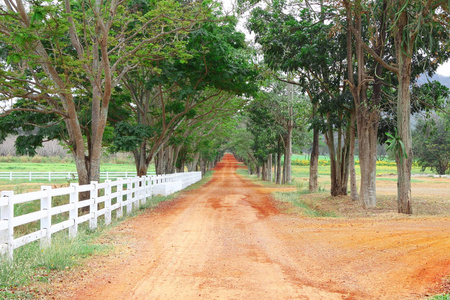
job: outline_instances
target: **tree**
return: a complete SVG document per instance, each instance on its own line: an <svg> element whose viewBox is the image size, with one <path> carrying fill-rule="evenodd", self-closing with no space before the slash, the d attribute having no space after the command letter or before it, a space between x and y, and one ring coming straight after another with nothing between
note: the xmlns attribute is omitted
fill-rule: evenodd
<svg viewBox="0 0 450 300"><path fill-rule="evenodd" d="M114 91L124 76L139 64L138 59L143 56L160 55L164 47L157 42L164 37L175 53L181 52L183 45L176 40L178 35L184 34L194 26L199 19L204 19L209 7L203 3L181 4L175 1L140 2L149 7L147 14L141 14L138 5L125 6L119 1L59 1L51 2L45 1L5 0L5 4L0 6L0 43L7 52L7 59L0 64L0 92L4 101L9 100L22 99L23 105L6 110L5 115L17 110L52 115L64 131L65 141L74 156L80 184L85 184L92 180L98 180L103 136L107 126L108 114ZM81 119L88 113L87 124Z"/></svg>
<svg viewBox="0 0 450 300"><path fill-rule="evenodd" d="M286 11L287 3L274 1L266 9L258 8L253 10L248 26L255 34L255 41L261 44L264 60L270 69L287 74L293 72L293 76L288 77L282 73L277 73L277 79L298 85L310 98L316 113L312 122L312 128L316 128L316 133L320 131L326 135L326 139L330 154L331 164L332 196L347 195L347 185L349 161L349 147L352 138L348 129L351 116L354 112L352 106L348 104L343 72L346 68L345 34L333 34L333 26L325 20L335 13L333 9L323 6L321 11L317 11L307 8L296 11ZM312 181L318 176L311 176ZM311 187L318 186L312 182ZM318 141L318 136L313 140ZM334 132L338 132L336 137Z"/></svg>
<svg viewBox="0 0 450 300"><path fill-rule="evenodd" d="M372 7L362 1L351 2L349 1L344 1L344 5L346 10L347 40L347 58L348 64L347 73L347 81L354 100L355 106L358 141L361 180L360 187L360 200L364 208L371 208L376 206L376 153L378 144L377 135L380 116L380 104L382 96L382 88L383 68L377 61L371 60L367 60L364 54L363 41L368 39L370 34L372 34L371 43L371 50L379 56L384 58L390 56L386 50L387 38L387 18L386 1L377 1L370 3ZM379 18L370 30L363 30L367 25L362 16L363 11L368 11L372 17L375 15ZM356 69L356 75L354 71L354 65Z"/></svg>
<svg viewBox="0 0 450 300"><path fill-rule="evenodd" d="M431 121L424 119L420 119L413 133L413 146L414 152L419 164L422 168L422 170L429 168L436 171L438 174L443 175L450 169L450 112L448 108L447 111L441 114L436 114Z"/></svg>
<svg viewBox="0 0 450 300"><path fill-rule="evenodd" d="M300 96L294 86L274 79L267 79L264 87L245 108L245 115L247 118L247 130L252 134L251 155L248 155L255 166L258 175L262 175L263 180L271 180L272 160L275 155L275 162L274 166L276 183L291 183L290 172L292 145L295 136L299 137L296 142L301 142L301 132L306 131L307 123L303 121L309 113L309 107L307 102ZM281 158L284 157L283 168L281 168ZM283 174L281 177L281 170L283 170ZM259 172L261 166L261 172Z"/></svg>
<svg viewBox="0 0 450 300"><path fill-rule="evenodd" d="M379 102L380 85L384 76L378 65L373 78L365 76L363 68L359 64L364 59L363 51L369 53L372 59L386 70L396 75L397 119L397 133L394 139L400 141L404 146L397 149L396 157L398 176L398 212L412 214L410 179L411 175L412 155L410 125L410 109L411 105L410 90L411 78L423 71L434 72L439 62L445 61L449 54L443 51L448 39L449 28L447 24L448 16L448 3L444 1L408 1L387 1L356 1L353 7L350 1L344 1L347 12L347 25L355 41L358 63L358 85L354 93L356 102L362 96L367 97L365 93L357 95L356 91L364 91L367 87L367 81L374 81L372 96L374 103L367 103L363 116L370 116L376 113L376 106ZM366 19L368 36L364 38L362 26L362 19ZM376 105L372 111L366 109L374 104ZM349 74L350 83L353 75ZM373 146L371 152L376 153ZM375 132L374 128L369 132Z"/></svg>
<svg viewBox="0 0 450 300"><path fill-rule="evenodd" d="M168 142L173 134L182 123L194 118L199 110L212 114L215 107L220 107L236 95L248 95L256 91L255 78L257 74L249 60L246 48L244 35L235 30L235 20L215 18L213 22L203 24L200 28L191 32L184 42L189 56L181 59L160 59L144 64L130 76L124 78L124 84L134 104L128 106L132 113L130 118L124 120L115 132L115 143L117 150L130 151L134 153L137 171L139 175L145 175L150 162ZM127 142L133 140L131 144Z"/></svg>
<svg viewBox="0 0 450 300"><path fill-rule="evenodd" d="M450 27L444 25L448 17L448 1L425 1L421 0L409 1L394 1L390 0L386 2L387 18L390 22L389 27L394 41L395 55L395 65L387 62L364 44L364 49L370 53L374 59L384 67L397 75L398 82L397 95L397 124L398 140L402 142L404 146L399 148L396 154L398 181L398 213L412 214L411 183L412 151L410 117L411 98L410 87L414 59L422 57L424 64L424 69L432 70L438 61L445 59L445 55L439 55L443 46L447 41ZM416 60L419 65L421 60Z"/></svg>

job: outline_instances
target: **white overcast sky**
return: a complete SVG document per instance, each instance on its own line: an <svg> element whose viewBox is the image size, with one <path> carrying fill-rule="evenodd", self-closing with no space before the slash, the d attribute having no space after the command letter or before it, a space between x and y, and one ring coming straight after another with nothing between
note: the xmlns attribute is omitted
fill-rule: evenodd
<svg viewBox="0 0 450 300"><path fill-rule="evenodd" d="M437 69L437 73L441 75L450 77L450 61L447 61L447 62L443 64ZM230 12L232 11L233 3L235 3L235 0L220 0L223 4L225 12ZM238 25L238 29L246 34L248 39L249 32L246 31L243 27L243 23L241 20Z"/></svg>

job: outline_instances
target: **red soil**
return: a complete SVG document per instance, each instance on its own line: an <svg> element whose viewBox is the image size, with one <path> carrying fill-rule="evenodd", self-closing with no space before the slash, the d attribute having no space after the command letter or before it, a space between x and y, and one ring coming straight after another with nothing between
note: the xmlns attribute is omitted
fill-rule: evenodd
<svg viewBox="0 0 450 300"><path fill-rule="evenodd" d="M125 243L121 248L129 250L93 260L84 268L63 281L56 298L87 299L287 299L421 299L424 295L437 289L444 277L450 275L450 218L363 219L312 219L281 213L270 195L236 173L237 163L233 156L227 154L217 167L212 180L201 188L183 193L181 197L151 212L146 213L123 223L112 231L110 238Z"/></svg>

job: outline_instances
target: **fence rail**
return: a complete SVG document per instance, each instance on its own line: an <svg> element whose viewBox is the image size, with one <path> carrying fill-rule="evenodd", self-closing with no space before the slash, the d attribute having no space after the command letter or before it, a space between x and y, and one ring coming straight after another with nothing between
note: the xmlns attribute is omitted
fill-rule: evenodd
<svg viewBox="0 0 450 300"><path fill-rule="evenodd" d="M50 181L59 179L70 180L77 180L78 176L77 172L0 172L0 179L6 180L25 179L31 181L37 179L43 180L42 179ZM136 177L136 171L131 171L111 172L107 171L105 172L100 172L100 179L110 180L111 179L123 178ZM149 172L148 174L151 175L155 173Z"/></svg>
<svg viewBox="0 0 450 300"><path fill-rule="evenodd" d="M73 183L68 187L54 189L50 186L42 186L40 191L14 195L14 191L2 191L0 197L0 256L6 255L9 259L13 259L13 250L36 240L40 240L41 247L47 247L51 245L51 236L55 233L68 228L68 233L71 238L76 236L79 224L89 221L89 229L97 229L97 224L100 216L104 216L104 223L107 225L111 223L112 214L115 210L115 217L120 218L124 213L129 214L154 195L161 195L165 196L181 190L201 179L201 172L190 172L164 175L152 175L143 177L125 178L120 178L115 181L107 180L103 183L93 182L88 185L80 185ZM24 203L27 203L40 200L40 209L26 214L14 215L15 208ZM15 227L39 221L39 230L20 236L15 236ZM59 205L52 207L52 200L60 197Z"/></svg>

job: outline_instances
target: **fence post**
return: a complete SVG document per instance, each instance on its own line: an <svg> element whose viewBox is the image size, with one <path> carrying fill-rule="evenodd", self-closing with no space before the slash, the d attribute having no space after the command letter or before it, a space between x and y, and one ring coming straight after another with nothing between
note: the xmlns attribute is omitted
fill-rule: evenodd
<svg viewBox="0 0 450 300"><path fill-rule="evenodd" d="M8 259L13 260L13 253L14 247L13 243L14 239L14 229L13 225L14 209L14 204L12 200L12 196L14 195L14 191L1 191L1 195L0 195L2 199L7 198L7 206L0 206L0 221L7 221L7 228L3 230L0 230L0 256L5 255Z"/></svg>
<svg viewBox="0 0 450 300"><path fill-rule="evenodd" d="M123 215L123 180L122 178L118 178L117 181L117 191L118 195L117 198L117 202L120 203L120 204L117 210L116 215L117 218L121 218Z"/></svg>
<svg viewBox="0 0 450 300"><path fill-rule="evenodd" d="M98 192L98 182L96 181L91 181L91 185L93 185L93 189L90 191L91 197L90 197L93 203L90 206L90 213L91 217L89 223L89 227L92 231L93 230L97 228L97 214L98 206L97 202Z"/></svg>
<svg viewBox="0 0 450 300"><path fill-rule="evenodd" d="M133 192L132 185L132 180L131 178L127 178L127 215L131 214L132 210L132 202L133 198L132 196Z"/></svg>
<svg viewBox="0 0 450 300"><path fill-rule="evenodd" d="M14 173L10 172L10 181L12 181L13 177L12 179L12 174Z"/></svg>
<svg viewBox="0 0 450 300"><path fill-rule="evenodd" d="M71 183L70 185L73 189L71 193L70 194L70 204L72 205L72 209L69 212L69 219L73 221L73 225L69 228L69 238L75 238L77 234L78 228L78 205L77 205L79 198L78 188L79 184L77 183Z"/></svg>
<svg viewBox="0 0 450 300"><path fill-rule="evenodd" d="M140 178L138 177L136 177L132 179L132 181L134 185L134 190L133 188L134 193L133 202L133 210L137 210L139 209L140 195Z"/></svg>
<svg viewBox="0 0 450 300"><path fill-rule="evenodd" d="M141 178L140 176L140 187L141 203L143 206L146 202L147 194L147 178L146 176L142 176Z"/></svg>
<svg viewBox="0 0 450 300"><path fill-rule="evenodd" d="M32 179L32 172L29 172L29 180L31 183Z"/></svg>
<svg viewBox="0 0 450 300"><path fill-rule="evenodd" d="M41 238L40 243L40 247L43 248L49 247L51 244L51 230L50 232L51 224L51 198L52 200L51 194L52 186L41 186L41 191L47 191L46 196L40 199L40 203L41 211L45 211L46 212L45 216L41 218L40 222L40 226L41 232L45 230L45 236Z"/></svg>
<svg viewBox="0 0 450 300"><path fill-rule="evenodd" d="M147 176L146 178L147 186L146 195L146 199L152 197L152 178L151 176Z"/></svg>
<svg viewBox="0 0 450 300"><path fill-rule="evenodd" d="M107 184L105 188L105 197L106 195L105 204L105 224L108 225L111 223L111 180L106 180L105 183ZM107 179L108 177L108 172L107 174Z"/></svg>

